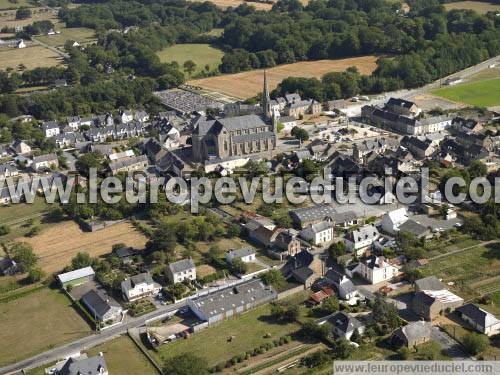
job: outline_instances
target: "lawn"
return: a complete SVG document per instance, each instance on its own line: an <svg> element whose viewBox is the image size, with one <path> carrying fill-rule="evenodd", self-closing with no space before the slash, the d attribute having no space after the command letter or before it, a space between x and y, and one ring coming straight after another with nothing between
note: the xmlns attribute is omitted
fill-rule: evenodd
<svg viewBox="0 0 500 375"><path fill-rule="evenodd" d="M488 292L493 292L495 288L500 288L500 279L498 279L498 271L500 268L500 244L491 244L493 245L480 246L431 261L428 265L422 268L425 275L433 275L443 279L444 283L452 282L456 285L449 287L466 299L475 297Z"/></svg>
<svg viewBox="0 0 500 375"><path fill-rule="evenodd" d="M461 84L454 86L441 88L431 91L434 94L456 102L459 102L481 107L487 107L500 105L500 78L496 79L493 79L476 82Z"/></svg>
<svg viewBox="0 0 500 375"><path fill-rule="evenodd" d="M164 49L157 53L162 62L171 62L175 61L182 67L185 61L192 60L196 65L195 74L205 70L205 66L208 65L210 71L216 69L220 64L224 53L220 50L212 47L208 44L177 44Z"/></svg>
<svg viewBox="0 0 500 375"><path fill-rule="evenodd" d="M459 9L473 10L478 13L482 14L486 13L490 11L500 11L500 4L495 4L491 2L485 1L460 1L458 2L452 2L443 4L446 10Z"/></svg>
<svg viewBox="0 0 500 375"><path fill-rule="evenodd" d="M184 340L179 340L175 342L161 346L157 352L150 352L158 358L160 363L168 359L186 352L193 352L207 360L209 366L225 361L235 356L243 353L261 345L276 339L282 336L291 334L299 329L298 323L278 324L274 324L268 320L271 305L267 304L254 309L199 332ZM271 333L271 338L263 338L267 333ZM227 339L234 335L234 339L230 342Z"/></svg>
<svg viewBox="0 0 500 375"><path fill-rule="evenodd" d="M0 330L2 334L2 340L0 340L0 366L15 362L49 349L75 340L91 333L90 328L80 315L72 308L70 300L59 291L46 288L42 289L9 302L0 303Z"/></svg>
<svg viewBox="0 0 500 375"><path fill-rule="evenodd" d="M96 40L95 34L94 30L87 28L68 28L62 27L60 28L56 27L55 30L60 32L60 34L53 35L49 35L37 36L36 39L51 46L58 47L63 47L67 40L72 40L76 41L81 44L87 44Z"/></svg>
<svg viewBox="0 0 500 375"><path fill-rule="evenodd" d="M157 370L137 347L128 336L121 336L118 338L93 348L87 351L88 356L93 356L98 355L101 351L103 354L110 374L156 374Z"/></svg>
<svg viewBox="0 0 500 375"><path fill-rule="evenodd" d="M0 70L5 70L10 67L18 71L18 67L21 63L28 69L33 69L37 67L47 67L56 66L62 64L62 59L60 55L42 46L30 44L28 47L22 49L12 48L4 48L0 49Z"/></svg>
<svg viewBox="0 0 500 375"><path fill-rule="evenodd" d="M48 210L51 207L42 199L35 199L32 204L22 203L16 204L12 204L8 206L0 206L0 222L3 224L15 224L23 221L31 217L39 216Z"/></svg>

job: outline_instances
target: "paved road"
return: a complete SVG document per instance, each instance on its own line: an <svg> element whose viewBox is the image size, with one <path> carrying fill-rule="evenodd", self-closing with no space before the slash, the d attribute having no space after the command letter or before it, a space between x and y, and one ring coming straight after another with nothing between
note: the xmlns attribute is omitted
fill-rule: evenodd
<svg viewBox="0 0 500 375"><path fill-rule="evenodd" d="M147 321L160 317L166 313L175 311L182 307L187 305L187 301L183 301L175 304L164 306L160 309L140 317L132 319L122 324L105 330L100 333L82 338L78 340L48 351L33 357L11 365L6 366L0 369L0 374L8 374L21 371L23 369L29 369L38 367L49 364L77 352L81 351L112 339L127 332L128 329L135 328L145 325Z"/></svg>

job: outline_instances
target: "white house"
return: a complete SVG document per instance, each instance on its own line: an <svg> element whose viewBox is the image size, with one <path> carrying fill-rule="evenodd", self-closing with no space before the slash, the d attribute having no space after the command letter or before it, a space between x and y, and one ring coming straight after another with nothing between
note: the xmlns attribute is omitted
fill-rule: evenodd
<svg viewBox="0 0 500 375"><path fill-rule="evenodd" d="M35 156L33 157L33 161L32 165L33 169L37 170L41 169L54 167L57 168L58 166L58 158L56 154L43 154L45 155Z"/></svg>
<svg viewBox="0 0 500 375"><path fill-rule="evenodd" d="M71 116L67 117L67 125L74 130L78 130L81 124L81 120L79 116Z"/></svg>
<svg viewBox="0 0 500 375"><path fill-rule="evenodd" d="M325 274L325 278L332 283L337 291L339 298L346 300L350 304L355 304L359 298L359 293L350 279L345 275L332 269Z"/></svg>
<svg viewBox="0 0 500 375"><path fill-rule="evenodd" d="M153 296L158 294L161 290L161 285L154 282L150 274L148 273L143 273L127 278L121 283L121 288L124 298L129 301L133 301L139 299L149 296Z"/></svg>
<svg viewBox="0 0 500 375"><path fill-rule="evenodd" d="M380 234L376 227L372 223L359 228L353 231L345 237L345 241L346 247L348 251L352 252L356 252L356 254L360 255L379 238Z"/></svg>
<svg viewBox="0 0 500 375"><path fill-rule="evenodd" d="M42 124L42 129L44 132L46 138L50 138L60 134L60 129L58 123L55 121L47 121Z"/></svg>
<svg viewBox="0 0 500 375"><path fill-rule="evenodd" d="M134 116L135 120L140 122L143 123L148 121L149 119L150 118L148 113L144 111L137 111Z"/></svg>
<svg viewBox="0 0 500 375"><path fill-rule="evenodd" d="M381 226L384 231L390 234L395 234L399 231L399 226L408 220L408 216L405 208L403 207L387 213L382 217Z"/></svg>
<svg viewBox="0 0 500 375"><path fill-rule="evenodd" d="M353 316L345 312L339 311L328 316L318 321L318 325L321 325L325 323L329 323L332 327L332 333L337 337L344 338L349 340L356 329L360 335L363 335L366 326Z"/></svg>
<svg viewBox="0 0 500 375"><path fill-rule="evenodd" d="M482 333L488 336L492 336L500 333L500 321L492 314L471 303L459 307L455 310L463 320L470 324L473 328Z"/></svg>
<svg viewBox="0 0 500 375"><path fill-rule="evenodd" d="M227 262L231 264L232 264L235 259L238 259L245 263L252 262L256 261L256 254L254 250L250 248L242 248L240 249L232 250L226 253L225 256Z"/></svg>
<svg viewBox="0 0 500 375"><path fill-rule="evenodd" d="M26 45L23 39L20 39L17 44L16 47L16 48L20 49L22 48L26 48Z"/></svg>
<svg viewBox="0 0 500 375"><path fill-rule="evenodd" d="M311 241L313 245L317 246L321 245L326 244L332 241L334 236L333 222L323 221L316 224L311 224L300 232L300 237L307 241Z"/></svg>
<svg viewBox="0 0 500 375"><path fill-rule="evenodd" d="M169 264L166 271L167 276L172 283L177 283L181 282L185 280L196 280L196 269L193 260L190 258L184 259Z"/></svg>
<svg viewBox="0 0 500 375"><path fill-rule="evenodd" d="M121 123L125 124L133 121L134 120L134 116L132 111L123 111L120 117L120 119Z"/></svg>
<svg viewBox="0 0 500 375"><path fill-rule="evenodd" d="M391 264L386 261L384 257L372 255L363 261L359 263L357 267L352 271L358 274L367 280L371 284L377 284L381 282L390 280L399 274L398 268Z"/></svg>
<svg viewBox="0 0 500 375"><path fill-rule="evenodd" d="M19 172L17 168L14 164L0 164L0 178L4 178L13 177L19 175Z"/></svg>

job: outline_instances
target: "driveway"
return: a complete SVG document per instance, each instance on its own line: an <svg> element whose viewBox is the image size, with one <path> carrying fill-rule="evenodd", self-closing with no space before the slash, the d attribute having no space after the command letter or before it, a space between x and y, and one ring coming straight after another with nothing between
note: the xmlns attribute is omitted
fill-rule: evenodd
<svg viewBox="0 0 500 375"><path fill-rule="evenodd" d="M471 359L465 350L465 348L445 332L440 330L438 327L433 326L431 333L432 340L433 340L439 343L444 351L452 358L456 360L460 360Z"/></svg>

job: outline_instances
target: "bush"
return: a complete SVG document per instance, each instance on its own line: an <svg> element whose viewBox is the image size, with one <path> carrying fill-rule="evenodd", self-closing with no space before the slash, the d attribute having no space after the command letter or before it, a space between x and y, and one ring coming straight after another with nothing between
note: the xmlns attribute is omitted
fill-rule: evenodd
<svg viewBox="0 0 500 375"><path fill-rule="evenodd" d="M489 338L485 335L473 332L470 332L465 335L463 339L463 343L466 348L471 354L475 355L481 353L489 347Z"/></svg>

